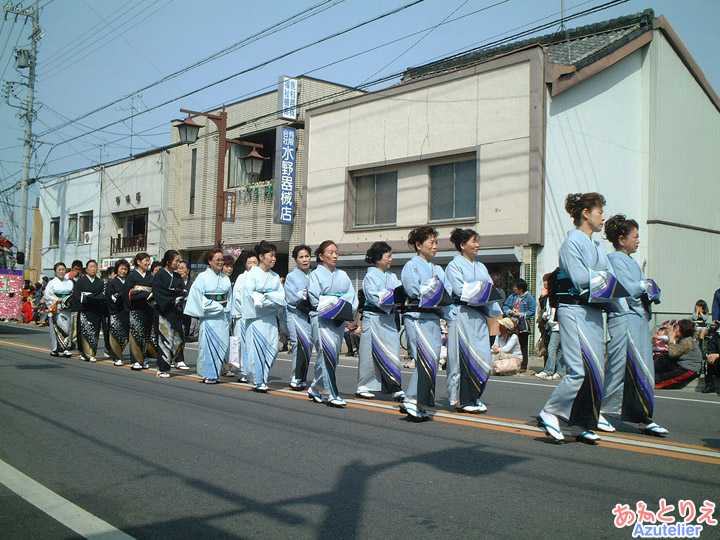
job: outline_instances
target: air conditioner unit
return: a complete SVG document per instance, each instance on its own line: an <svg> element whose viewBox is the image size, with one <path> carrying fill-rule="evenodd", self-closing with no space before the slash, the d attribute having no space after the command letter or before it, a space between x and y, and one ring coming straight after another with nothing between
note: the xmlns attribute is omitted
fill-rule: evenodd
<svg viewBox="0 0 720 540"><path fill-rule="evenodd" d="M83 243L91 243L92 241L92 231L87 231L83 233Z"/></svg>

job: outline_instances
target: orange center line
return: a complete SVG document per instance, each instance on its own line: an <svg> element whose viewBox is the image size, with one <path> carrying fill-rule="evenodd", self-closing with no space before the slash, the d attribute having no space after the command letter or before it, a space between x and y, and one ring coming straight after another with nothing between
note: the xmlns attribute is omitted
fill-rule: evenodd
<svg viewBox="0 0 720 540"><path fill-rule="evenodd" d="M630 434L616 434L602 433L603 439L596 444L601 447L699 462L720 465L720 450L702 446L672 441L668 449L627 444L611 439L616 438L630 439L642 443L649 443L648 439ZM433 416L433 421L442 423L534 437L546 437L541 429L530 429L535 426L532 422L488 416L473 416L474 420L466 419L453 413L438 410L441 414ZM387 402L375 400L364 400L367 404L350 399L347 407L378 413L397 415L399 411L396 405ZM307 400L307 395L305 391L298 392L283 388L271 387L267 394ZM0 345L18 349L49 353L50 349L6 340L0 340ZM251 391L253 389L245 384L228 381L220 381L225 386L239 390ZM693 454L675 450L671 447L679 447L711 453L717 453L717 457ZM196 375L173 373L172 377L192 381L203 381ZM111 360L99 360L97 364L116 368ZM663 439L652 440L653 445L664 445ZM504 423L526 426L528 428L500 424ZM143 370L149 374L157 372L154 370ZM130 369L130 365L123 365L123 369ZM482 420L488 420L499 423L488 423Z"/></svg>

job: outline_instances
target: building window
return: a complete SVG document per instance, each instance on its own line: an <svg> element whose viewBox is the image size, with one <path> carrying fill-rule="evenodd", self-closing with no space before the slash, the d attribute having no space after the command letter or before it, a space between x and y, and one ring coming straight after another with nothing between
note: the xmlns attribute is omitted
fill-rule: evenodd
<svg viewBox="0 0 720 540"><path fill-rule="evenodd" d="M355 226L394 225L397 220L397 171L359 176L355 177Z"/></svg>
<svg viewBox="0 0 720 540"><path fill-rule="evenodd" d="M432 166L430 168L430 220L454 220L472 218L476 217L476 209L477 205L476 196L477 191L476 168L476 160L465 161Z"/></svg>
<svg viewBox="0 0 720 540"><path fill-rule="evenodd" d="M114 221L117 228L117 236L111 239L111 255L144 251L147 247L147 232L148 214L146 209L144 211L132 213L119 213L113 214Z"/></svg>
<svg viewBox="0 0 720 540"><path fill-rule="evenodd" d="M79 240L85 243L89 243L92 242L93 220L93 212L87 212L79 215Z"/></svg>
<svg viewBox="0 0 720 540"><path fill-rule="evenodd" d="M59 245L59 240L60 232L59 234L60 224L60 217L54 217L50 219L50 223L49 234L50 232L49 241L49 246L55 246Z"/></svg>
<svg viewBox="0 0 720 540"><path fill-rule="evenodd" d="M78 218L77 214L73 214L68 216L68 221L67 234L66 236L67 242L77 242L78 238Z"/></svg>
<svg viewBox="0 0 720 540"><path fill-rule="evenodd" d="M229 154L228 179L227 184L228 188L236 188L245 186L255 180L246 171L244 158L251 152L252 148L244 145L231 146Z"/></svg>
<svg viewBox="0 0 720 540"><path fill-rule="evenodd" d="M197 158L197 149L192 149L191 169L190 190L190 201L189 214L194 214L195 204L196 180Z"/></svg>

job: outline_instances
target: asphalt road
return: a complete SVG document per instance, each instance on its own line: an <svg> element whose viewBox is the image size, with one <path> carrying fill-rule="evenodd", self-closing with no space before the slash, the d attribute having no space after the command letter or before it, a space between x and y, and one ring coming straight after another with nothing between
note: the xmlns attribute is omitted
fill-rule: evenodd
<svg viewBox="0 0 720 540"><path fill-rule="evenodd" d="M340 410L313 403L285 387L290 372L289 357L281 354L271 374L271 393L255 394L246 386L230 382L213 386L201 384L194 373L158 380L153 370L136 372L104 362L93 364L49 356L47 330L0 323L0 463L23 474L105 524L112 530L93 535L65 526L0 482L0 539L121 538L163 539L266 538L370 539L501 538L632 538L632 528L616 529L612 509L619 503L634 509L640 500L656 511L660 497L672 504L691 499L699 509L705 500L720 503L720 396L699 393L696 387L658 393L655 416L671 433L664 439L640 435L634 426L626 425L594 447L578 443L554 444L535 427L533 420L556 384L531 377L492 378L483 397L489 408L487 415L471 416L452 413L447 406L443 371L438 384L438 413L432 422L408 423L391 400L360 401L349 399L355 386L356 359L343 356L339 370L339 386L349 400L349 408ZM704 525L700 538L720 538L720 526ZM197 347L190 345L185 358L194 367Z"/></svg>

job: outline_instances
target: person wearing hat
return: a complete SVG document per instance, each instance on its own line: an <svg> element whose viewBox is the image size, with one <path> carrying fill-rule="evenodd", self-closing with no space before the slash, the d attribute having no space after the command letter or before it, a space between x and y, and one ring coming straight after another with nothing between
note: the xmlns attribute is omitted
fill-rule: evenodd
<svg viewBox="0 0 720 540"><path fill-rule="evenodd" d="M513 320L506 316L498 321L500 333L495 338L492 348L493 357L501 353L505 353L514 356L519 359L522 358L522 353L517 335L515 332L515 326Z"/></svg>

